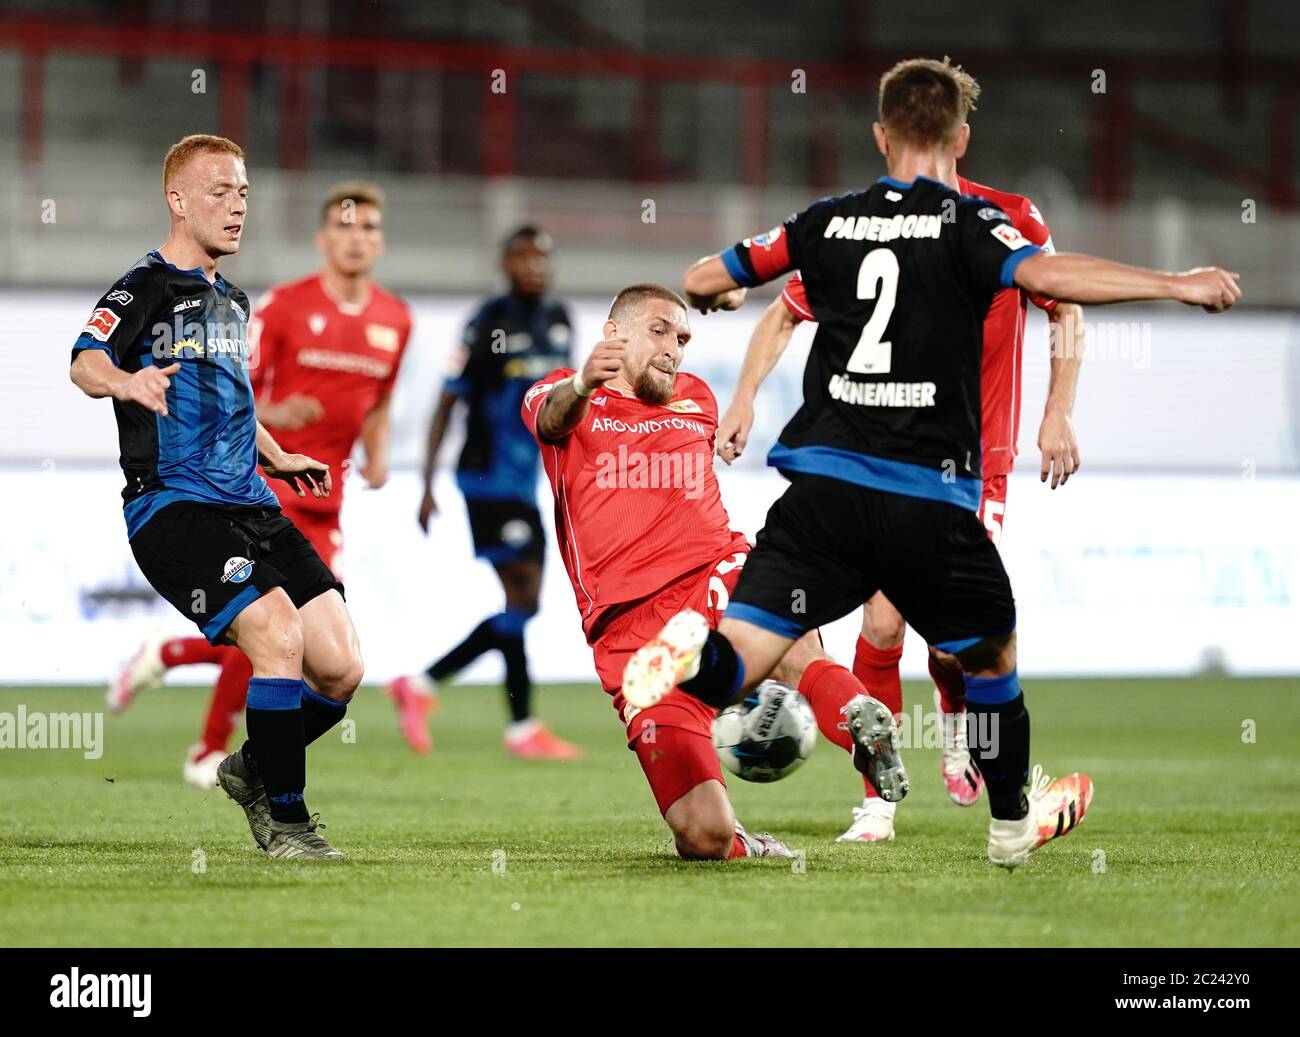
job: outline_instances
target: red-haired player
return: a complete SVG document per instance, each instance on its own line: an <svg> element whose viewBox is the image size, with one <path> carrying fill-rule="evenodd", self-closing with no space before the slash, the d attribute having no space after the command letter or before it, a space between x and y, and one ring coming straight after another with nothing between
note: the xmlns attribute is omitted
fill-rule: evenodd
<svg viewBox="0 0 1300 1037"><path fill-rule="evenodd" d="M370 274L384 247L382 190L365 182L348 182L334 187L323 202L316 242L325 259L320 273L270 289L255 307L249 332L255 352L250 372L258 420L275 434L285 451L308 453L341 473L359 438L366 456L360 471L370 489L382 486L388 477L389 404L392 388L411 329L410 313L402 301L373 282ZM110 685L108 700L113 711L124 710L137 692L160 681L166 670L195 662L221 665L199 742L188 750L183 770L186 782L210 789L244 704L251 668L246 656L235 647L210 645L204 638L168 638L152 635ZM283 510L338 577L342 539L339 524L343 483L330 497L297 497L284 483L272 483Z"/></svg>

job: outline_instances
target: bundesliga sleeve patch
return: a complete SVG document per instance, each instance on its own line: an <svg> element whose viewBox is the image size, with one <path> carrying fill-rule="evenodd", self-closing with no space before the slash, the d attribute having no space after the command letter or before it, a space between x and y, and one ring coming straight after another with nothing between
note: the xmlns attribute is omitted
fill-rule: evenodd
<svg viewBox="0 0 1300 1037"><path fill-rule="evenodd" d="M991 234L1011 251L1033 245L1017 229L1008 224L998 224L991 229Z"/></svg>
<svg viewBox="0 0 1300 1037"><path fill-rule="evenodd" d="M88 334L98 341L106 343L120 321L120 316L106 306L94 310L88 322L82 330L82 334Z"/></svg>

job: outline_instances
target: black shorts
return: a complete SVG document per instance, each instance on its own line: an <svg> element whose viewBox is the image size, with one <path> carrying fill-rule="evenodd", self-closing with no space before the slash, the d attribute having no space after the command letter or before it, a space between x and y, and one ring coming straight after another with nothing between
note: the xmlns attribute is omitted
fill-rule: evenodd
<svg viewBox="0 0 1300 1037"><path fill-rule="evenodd" d="M140 571L161 596L197 625L211 644L221 643L226 630L242 610L272 588L283 587L296 608L333 588L343 593L343 587L297 527L277 507L224 505L180 500L161 508L129 541Z"/></svg>
<svg viewBox="0 0 1300 1037"><path fill-rule="evenodd" d="M520 501L486 500L469 499L466 503L476 555L493 563L528 561L543 564L545 541L540 514L534 505Z"/></svg>
<svg viewBox="0 0 1300 1037"><path fill-rule="evenodd" d="M1015 628L1015 604L1002 560L976 515L956 505L880 491L821 476L797 475L783 496L771 507L730 601L726 615L792 637L851 613L880 589L909 623L930 645L957 653L987 637L1003 635Z"/></svg>

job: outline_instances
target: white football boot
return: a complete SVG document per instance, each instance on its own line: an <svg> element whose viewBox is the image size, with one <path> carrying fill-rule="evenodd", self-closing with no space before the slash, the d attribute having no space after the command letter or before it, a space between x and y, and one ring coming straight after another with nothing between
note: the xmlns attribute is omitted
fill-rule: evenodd
<svg viewBox="0 0 1300 1037"><path fill-rule="evenodd" d="M646 709L656 704L675 687L698 674L701 651L709 633L708 621L700 613L687 609L674 615L657 636L635 653L625 666L622 688L624 699L635 709Z"/></svg>
<svg viewBox="0 0 1300 1037"><path fill-rule="evenodd" d="M853 822L847 830L837 838L836 842L886 842L895 840L894 822L897 805L879 798L865 798L861 807L853 808Z"/></svg>
<svg viewBox="0 0 1300 1037"><path fill-rule="evenodd" d="M128 707L137 693L160 685L166 669L162 659L161 648L170 637L162 630L155 630L144 641L131 659L113 679L108 688L106 697L109 710L114 713L120 713Z"/></svg>
<svg viewBox="0 0 1300 1037"><path fill-rule="evenodd" d="M971 806L979 800L984 788L984 779L973 762L969 751L965 710L955 714L943 713L940 692L935 688L934 695L935 708L941 719L943 740L941 760L941 768L944 784L950 799L959 806Z"/></svg>
<svg viewBox="0 0 1300 1037"><path fill-rule="evenodd" d="M223 751L213 751L200 756L196 755L202 746L196 743L187 750L182 772L185 783L204 790L215 790L217 786L217 771L227 754Z"/></svg>
<svg viewBox="0 0 1300 1037"><path fill-rule="evenodd" d="M1033 773L1026 817L1020 820L991 820L987 849L990 862L1008 869L1013 869L1026 861L1031 852L1049 841L1066 835L1081 823L1091 803L1094 789L1092 781L1087 775L1075 773L1053 781L1036 764Z"/></svg>
<svg viewBox="0 0 1300 1037"><path fill-rule="evenodd" d="M735 831L745 845L749 857L764 857L793 858L794 854L779 840L769 833L749 833L737 819L735 823Z"/></svg>

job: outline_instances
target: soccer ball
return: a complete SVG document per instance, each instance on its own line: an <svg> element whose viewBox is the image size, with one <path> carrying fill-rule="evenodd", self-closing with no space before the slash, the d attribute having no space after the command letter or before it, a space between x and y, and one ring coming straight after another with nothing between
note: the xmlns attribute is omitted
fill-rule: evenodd
<svg viewBox="0 0 1300 1037"><path fill-rule="evenodd" d="M713 742L723 768L744 780L763 783L779 780L798 768L810 755L816 742L817 726L810 706L794 688L774 680L765 680L741 702L725 709L713 720L712 731Z"/></svg>

